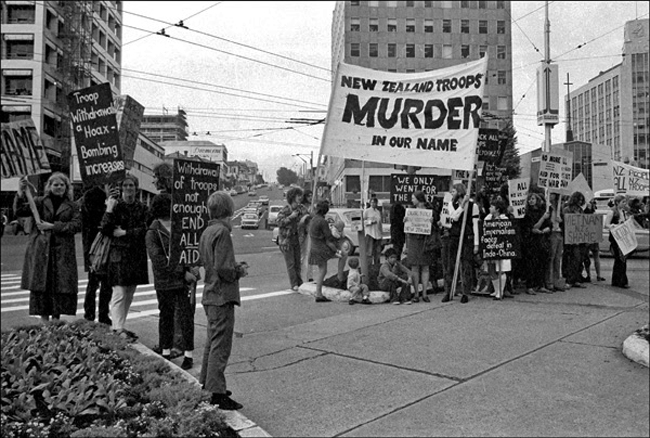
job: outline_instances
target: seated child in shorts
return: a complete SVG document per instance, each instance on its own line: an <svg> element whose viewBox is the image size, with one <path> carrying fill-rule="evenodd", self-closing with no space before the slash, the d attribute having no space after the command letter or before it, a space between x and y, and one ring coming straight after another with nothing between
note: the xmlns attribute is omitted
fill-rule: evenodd
<svg viewBox="0 0 650 438"><path fill-rule="evenodd" d="M347 290L353 293L348 303L352 305L358 302L365 304L372 304L369 298L369 289L367 285L362 283L361 280L362 274L358 271L359 263L359 259L356 257L352 257L348 259L349 271L347 282Z"/></svg>

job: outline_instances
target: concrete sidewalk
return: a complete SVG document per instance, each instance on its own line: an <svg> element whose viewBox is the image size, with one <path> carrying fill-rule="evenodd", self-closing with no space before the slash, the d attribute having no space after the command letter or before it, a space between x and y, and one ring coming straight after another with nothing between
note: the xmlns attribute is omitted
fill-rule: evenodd
<svg viewBox="0 0 650 438"><path fill-rule="evenodd" d="M270 332L250 334L234 340L233 352L227 372L228 386L245 408L239 412L248 424L246 435L300 436L650 436L648 368L622 355L622 344L634 330L648 323L648 275L646 270L628 291L600 283L581 289L495 301L488 297L473 297L469 303L441 303L441 295L430 295L431 303L396 306L384 304L350 306L345 302L317 303L312 305L341 307L339 314ZM194 376L198 376L206 329L197 325ZM157 343L157 329L138 331L142 343L150 347ZM292 299L314 301L307 284Z"/></svg>

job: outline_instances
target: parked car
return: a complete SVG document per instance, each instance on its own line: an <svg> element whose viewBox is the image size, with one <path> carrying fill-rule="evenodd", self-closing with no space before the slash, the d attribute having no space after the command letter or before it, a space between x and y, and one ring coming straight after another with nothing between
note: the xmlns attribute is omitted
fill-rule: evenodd
<svg viewBox="0 0 650 438"><path fill-rule="evenodd" d="M261 211L262 205L259 201L249 201L245 208L252 208L256 209L258 213Z"/></svg>
<svg viewBox="0 0 650 438"><path fill-rule="evenodd" d="M261 195L258 200L263 204L261 205L269 205L269 201L270 201L269 197L266 195Z"/></svg>
<svg viewBox="0 0 650 438"><path fill-rule="evenodd" d="M241 229L250 228L259 229L260 217L258 214L250 212L245 212L241 217Z"/></svg>
<svg viewBox="0 0 650 438"><path fill-rule="evenodd" d="M248 196L250 197L255 196L257 196L257 192L254 190L249 190L248 192Z"/></svg>
<svg viewBox="0 0 650 438"><path fill-rule="evenodd" d="M239 193L236 190L232 189L229 191L229 195L232 197L233 196L235 196Z"/></svg>
<svg viewBox="0 0 650 438"><path fill-rule="evenodd" d="M269 207L267 221L267 228L270 228L272 226L277 227L277 216L279 212L283 207L282 205L270 205Z"/></svg>
<svg viewBox="0 0 650 438"><path fill-rule="evenodd" d="M635 230L635 234L638 246L628 257L637 257L650 258L650 230L641 228L639 225ZM612 257L614 255L610 252L609 229L603 229L603 238L599 244L600 256Z"/></svg>

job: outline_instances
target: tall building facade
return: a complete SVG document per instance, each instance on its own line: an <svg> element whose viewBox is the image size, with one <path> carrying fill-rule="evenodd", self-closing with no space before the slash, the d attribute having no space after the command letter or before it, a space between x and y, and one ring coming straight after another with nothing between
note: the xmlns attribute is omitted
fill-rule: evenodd
<svg viewBox="0 0 650 438"><path fill-rule="evenodd" d="M496 128L503 127L512 114L512 52L510 1L416 1L376 0L372 1L338 1L333 15L332 30L332 71L336 72L337 65L341 62L389 72L411 73L434 70L465 63L488 55L488 71L483 100L483 127ZM396 173L394 166L368 162L362 166L352 160L344 160L330 157L327 178L331 185L332 201L337 204L350 204L350 200L358 199L360 193L371 191L381 199L388 199L390 173ZM451 174L439 169L422 169L421 173Z"/></svg>
<svg viewBox="0 0 650 438"><path fill-rule="evenodd" d="M140 128L140 132L152 140L159 143L173 141L186 141L188 137L188 126L186 112L182 109L178 107L177 114L171 114L166 113L161 115L144 115Z"/></svg>
<svg viewBox="0 0 650 438"><path fill-rule="evenodd" d="M594 166L606 166L611 159L627 162L639 167L648 168L650 156L649 142L650 104L649 19L628 21L625 25L624 32L623 61L593 78L585 85L570 93L565 99L566 107L570 117L574 139L605 146L605 152L594 156Z"/></svg>

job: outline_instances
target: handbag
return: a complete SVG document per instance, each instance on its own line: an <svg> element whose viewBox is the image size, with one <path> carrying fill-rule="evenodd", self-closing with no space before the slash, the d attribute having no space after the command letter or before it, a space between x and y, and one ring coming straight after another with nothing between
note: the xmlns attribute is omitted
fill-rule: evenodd
<svg viewBox="0 0 650 438"><path fill-rule="evenodd" d="M100 232L98 232L90 248L89 254L90 270L97 274L105 274L107 271L108 262L112 239Z"/></svg>

